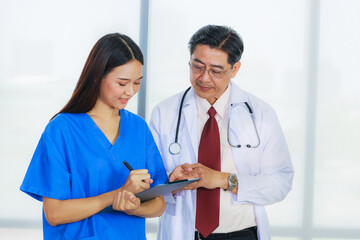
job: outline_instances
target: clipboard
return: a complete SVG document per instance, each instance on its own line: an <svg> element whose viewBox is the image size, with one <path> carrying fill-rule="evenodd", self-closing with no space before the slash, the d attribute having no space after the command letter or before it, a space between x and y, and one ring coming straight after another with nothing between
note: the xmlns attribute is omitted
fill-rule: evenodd
<svg viewBox="0 0 360 240"><path fill-rule="evenodd" d="M165 194L174 191L183 187L199 180L201 179L199 178L195 178L197 179L187 179L170 182L165 183L163 184L157 185L151 188L145 190L134 195L139 198L140 198L141 202L143 202Z"/></svg>
<svg viewBox="0 0 360 240"><path fill-rule="evenodd" d="M153 199L154 198L176 190L190 184L199 180L201 179L199 178L195 178L197 179L187 179L175 181L157 185L151 188L145 190L134 195L139 198L140 198L141 202L142 202ZM113 212L116 210L113 210L112 205L105 208L96 214L100 214Z"/></svg>

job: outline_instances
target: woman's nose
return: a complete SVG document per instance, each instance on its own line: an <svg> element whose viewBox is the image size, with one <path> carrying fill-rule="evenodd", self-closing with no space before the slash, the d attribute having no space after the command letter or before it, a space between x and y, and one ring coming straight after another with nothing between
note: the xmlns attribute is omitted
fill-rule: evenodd
<svg viewBox="0 0 360 240"><path fill-rule="evenodd" d="M127 87L125 93L130 96L132 96L134 93L134 89L132 84L127 84Z"/></svg>

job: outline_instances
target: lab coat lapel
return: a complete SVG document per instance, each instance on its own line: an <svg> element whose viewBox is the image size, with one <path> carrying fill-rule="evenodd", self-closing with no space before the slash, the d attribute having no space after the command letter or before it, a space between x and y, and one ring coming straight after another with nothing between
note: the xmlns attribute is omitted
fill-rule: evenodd
<svg viewBox="0 0 360 240"><path fill-rule="evenodd" d="M249 101L247 96L245 92L242 90L235 84L231 81L231 87L230 100L230 104L240 104Z"/></svg>
<svg viewBox="0 0 360 240"><path fill-rule="evenodd" d="M189 136L193 150L197 160L198 148L198 144L199 146L198 139L198 134L197 111L193 87L188 93L188 96L185 98L183 110L185 119L185 121Z"/></svg>
<svg viewBox="0 0 360 240"><path fill-rule="evenodd" d="M230 107L227 117L231 119L233 113L234 114L233 110L235 107L248 101L246 94L235 84L231 81L231 85L230 102ZM231 127L234 125L230 125L230 130L236 131Z"/></svg>
<svg viewBox="0 0 360 240"><path fill-rule="evenodd" d="M253 131L253 126L250 117L248 110L244 107L239 107L245 103L243 102L248 102L251 106L252 104L247 93L245 92L236 85L232 84L232 90L230 98L230 108L228 117L233 121L230 125L229 133L230 135L230 140L234 144L239 144L237 143L246 144L243 139L248 139L249 143L250 142L256 143L255 133L253 132L249 135L249 131ZM258 173L259 169L258 165L260 154L259 149L249 149L245 147L239 148L232 147L232 153L235 165L239 173L249 174L249 170L252 173ZM243 166L241 159L251 159L250 166ZM239 114L244 114L248 117L246 122L244 121L239 121ZM235 127L240 125L233 123L242 122L242 128ZM248 128L245 126L249 126Z"/></svg>

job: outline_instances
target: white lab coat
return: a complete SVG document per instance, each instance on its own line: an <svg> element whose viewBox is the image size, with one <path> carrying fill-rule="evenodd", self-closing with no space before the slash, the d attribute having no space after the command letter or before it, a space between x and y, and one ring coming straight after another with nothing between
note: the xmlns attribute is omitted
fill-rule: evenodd
<svg viewBox="0 0 360 240"><path fill-rule="evenodd" d="M261 143L258 148L232 148L233 157L238 174L238 194L233 196L234 204L253 203L258 229L258 237L262 240L270 240L270 228L264 206L283 200L291 189L294 172L286 142L284 137L275 112L269 105L253 95L242 90L232 82L230 105L226 113L226 117L231 119L230 138L232 144L256 144L257 140L250 116L243 102L248 102L254 113L255 121L259 134ZM177 155L172 155L169 151L169 145L174 142L178 113L183 92L165 100L154 108L150 122L150 127L156 143L160 150L167 173L170 174L176 166L186 163L196 163L199 143L196 105L193 88L185 97L178 136L182 151ZM181 190L174 195L165 196L166 209L159 222L158 239L165 240L194 240L196 204L196 190Z"/></svg>

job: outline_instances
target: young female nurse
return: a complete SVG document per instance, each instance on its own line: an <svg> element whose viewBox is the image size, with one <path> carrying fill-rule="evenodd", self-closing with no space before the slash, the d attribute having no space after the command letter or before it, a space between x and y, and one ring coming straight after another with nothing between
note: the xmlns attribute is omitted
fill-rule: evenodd
<svg viewBox="0 0 360 240"><path fill-rule="evenodd" d="M138 92L142 77L143 56L139 47L127 36L115 33L106 35L97 42L91 51L71 99L65 106L47 125L38 144L20 189L34 198L43 202L43 225L44 239L84 239L88 240L103 239L146 239L145 230L145 218L160 216L166 207L162 196L142 203L134 194L168 180L160 155L145 121L138 116L124 109L129 100ZM127 161L135 170L129 171L122 161Z"/></svg>

